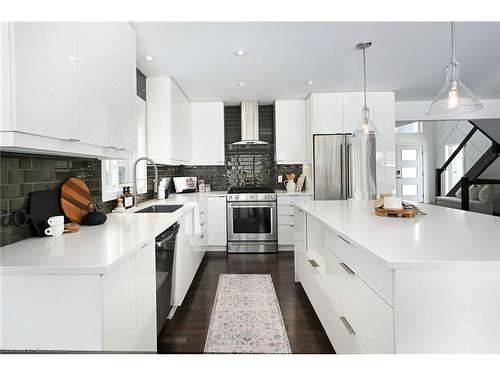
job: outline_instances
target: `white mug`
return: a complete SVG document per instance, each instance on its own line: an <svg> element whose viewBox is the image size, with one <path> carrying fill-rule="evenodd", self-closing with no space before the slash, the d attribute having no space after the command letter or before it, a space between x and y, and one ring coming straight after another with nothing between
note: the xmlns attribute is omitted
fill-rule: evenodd
<svg viewBox="0 0 500 375"><path fill-rule="evenodd" d="M58 237L62 235L64 231L64 224L58 224L53 226L52 226L45 229L45 234L48 236Z"/></svg>
<svg viewBox="0 0 500 375"><path fill-rule="evenodd" d="M64 216L60 215L58 216L53 216L48 219L47 222L50 226L55 226L60 224L64 224Z"/></svg>
<svg viewBox="0 0 500 375"><path fill-rule="evenodd" d="M401 209L402 207L402 201L401 197L396 197L390 196L392 197L385 197L383 198L384 202L384 208L389 209Z"/></svg>

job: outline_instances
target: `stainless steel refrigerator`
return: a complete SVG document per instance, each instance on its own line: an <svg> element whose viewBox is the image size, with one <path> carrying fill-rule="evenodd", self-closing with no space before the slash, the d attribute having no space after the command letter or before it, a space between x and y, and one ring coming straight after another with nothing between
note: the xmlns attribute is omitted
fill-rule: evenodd
<svg viewBox="0 0 500 375"><path fill-rule="evenodd" d="M314 135L313 139L314 161L314 200L343 200L347 199L366 200L376 199L377 194L376 187L376 139L374 134L354 136L350 134L328 134L324 135Z"/></svg>

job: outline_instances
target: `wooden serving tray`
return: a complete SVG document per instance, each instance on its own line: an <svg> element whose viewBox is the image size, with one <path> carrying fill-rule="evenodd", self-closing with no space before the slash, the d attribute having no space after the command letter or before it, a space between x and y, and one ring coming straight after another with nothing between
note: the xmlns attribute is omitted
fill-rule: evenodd
<svg viewBox="0 0 500 375"><path fill-rule="evenodd" d="M377 216L388 217L388 216L395 217L413 218L415 215L415 210L410 208L394 209L388 209L381 207L383 208L375 208L375 213Z"/></svg>

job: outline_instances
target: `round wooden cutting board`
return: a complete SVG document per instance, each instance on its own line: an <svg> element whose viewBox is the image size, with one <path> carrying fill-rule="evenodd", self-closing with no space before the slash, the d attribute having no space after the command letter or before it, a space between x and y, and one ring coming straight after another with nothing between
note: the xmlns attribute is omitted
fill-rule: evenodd
<svg viewBox="0 0 500 375"><path fill-rule="evenodd" d="M71 177L64 182L61 187L61 207L65 216L69 218L71 222L81 224L82 219L89 211L93 211L93 200L87 185L80 179L75 177Z"/></svg>

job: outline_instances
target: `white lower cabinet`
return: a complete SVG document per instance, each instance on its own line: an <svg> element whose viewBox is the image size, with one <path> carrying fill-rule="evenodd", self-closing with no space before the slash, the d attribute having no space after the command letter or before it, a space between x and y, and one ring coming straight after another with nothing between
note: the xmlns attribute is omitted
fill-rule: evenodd
<svg viewBox="0 0 500 375"><path fill-rule="evenodd" d="M294 204L295 202L311 200L313 196L304 194L302 195L291 195L277 194L278 216L277 215L278 222L278 245L280 250L291 250L294 243L294 235L293 237L294 229Z"/></svg>
<svg viewBox="0 0 500 375"><path fill-rule="evenodd" d="M227 245L227 237L226 204L226 196L208 196L208 220L209 224L208 233L208 243L210 247L221 247Z"/></svg>
<svg viewBox="0 0 500 375"><path fill-rule="evenodd" d="M294 213L295 225L294 242L296 278L303 286L333 346L337 353L394 353L393 308L382 298L344 262L337 257L334 250L325 245L333 243L324 240L334 234L318 220L295 207Z"/></svg>
<svg viewBox="0 0 500 375"><path fill-rule="evenodd" d="M71 350L80 351L135 351L156 352L156 284L155 261L155 242L151 241L137 250L135 254L102 275L53 274L2 274L1 299L10 303L1 305L1 349L9 349Z"/></svg>

